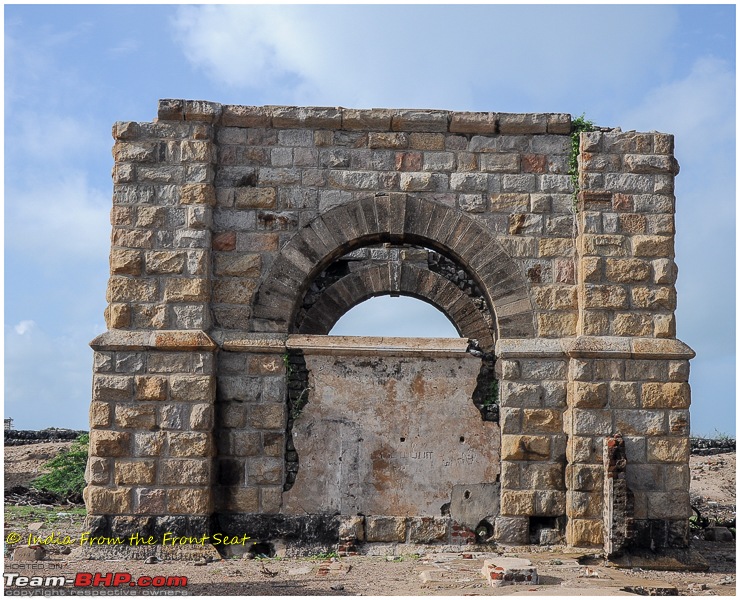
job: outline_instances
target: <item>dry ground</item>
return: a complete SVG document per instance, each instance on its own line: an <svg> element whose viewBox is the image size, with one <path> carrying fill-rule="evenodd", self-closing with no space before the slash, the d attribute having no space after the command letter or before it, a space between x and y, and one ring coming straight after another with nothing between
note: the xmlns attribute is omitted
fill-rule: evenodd
<svg viewBox="0 0 740 600"><path fill-rule="evenodd" d="M389 548L379 556L285 558L257 560L240 559L204 561L197 552L177 560L166 560L146 565L141 557L134 560L90 560L94 556L75 543L70 554L61 554L65 546L55 544L46 546L49 552L45 560L33 563L15 561L6 555L4 572L41 576L64 574L73 577L79 572L130 573L134 579L143 576L188 576L188 587L147 590L139 588L118 588L115 592L162 592L192 595L475 595L630 595L622 589L645 591L675 588L682 595L735 595L735 544L694 540L691 547L700 553L711 566L708 572L670 572L605 567L602 562L562 548L496 548L496 552L428 552L429 548L415 547ZM692 499L704 516L726 519L735 512L735 453L691 458L692 480ZM27 535L69 534L76 541L84 530L84 511L78 507L13 507L5 506L5 539L14 532L27 541ZM67 441L5 448L5 486L26 484L42 472L42 464L68 445ZM483 560L500 554L530 558L537 567L540 578L540 585L490 588L479 573ZM5 594L20 594L20 588L5 588ZM6 554L13 545L5 543Z"/></svg>

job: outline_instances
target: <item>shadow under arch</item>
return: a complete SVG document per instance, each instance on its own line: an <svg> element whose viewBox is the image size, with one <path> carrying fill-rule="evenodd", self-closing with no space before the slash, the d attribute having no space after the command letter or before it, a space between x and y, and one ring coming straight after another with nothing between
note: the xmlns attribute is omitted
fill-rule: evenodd
<svg viewBox="0 0 740 600"><path fill-rule="evenodd" d="M301 229L282 248L257 292L250 329L256 332L290 333L303 296L313 279L333 261L356 248L378 243L412 244L430 247L460 264L477 282L496 321L492 336L502 338L525 338L534 336L533 310L524 275L491 232L467 215L444 204L402 193L392 193L359 199L337 207L317 217Z"/></svg>

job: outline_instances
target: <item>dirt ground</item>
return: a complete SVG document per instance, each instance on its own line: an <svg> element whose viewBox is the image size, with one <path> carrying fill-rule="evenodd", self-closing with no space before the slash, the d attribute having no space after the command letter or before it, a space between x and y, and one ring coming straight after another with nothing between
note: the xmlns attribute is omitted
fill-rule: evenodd
<svg viewBox="0 0 740 600"><path fill-rule="evenodd" d="M142 550L135 559L124 559L122 554L107 554L108 561L78 543L84 529L84 509L78 506L5 506L5 595L28 595L32 588L6 584L9 572L34 577L63 576L73 579L80 573L122 573L134 583L141 577L187 577L187 587L136 588L126 581L114 590L66 587L69 594L99 592L118 595L364 595L376 596L399 595L542 595L575 596L652 594L707 595L736 595L736 543L704 541L697 530L692 541L692 551L700 554L709 566L709 571L664 571L607 566L596 556L562 547L492 547L481 553L469 548L438 548L415 546L377 546L371 551L378 555L342 557L320 554L305 558L221 559L211 548L191 549L175 558L165 558L149 565L144 562L148 551ZM691 456L691 482L692 502L704 517L726 521L735 517L735 453L710 456ZM5 486L26 485L42 472L42 465L70 443L47 443L5 448ZM495 588L488 585L481 574L482 561L501 556L529 558L541 577L538 585L520 585ZM29 535L45 538L52 534L58 537L45 545L46 555L42 561L16 560L11 556L13 534L27 544ZM67 534L73 543L60 543Z"/></svg>

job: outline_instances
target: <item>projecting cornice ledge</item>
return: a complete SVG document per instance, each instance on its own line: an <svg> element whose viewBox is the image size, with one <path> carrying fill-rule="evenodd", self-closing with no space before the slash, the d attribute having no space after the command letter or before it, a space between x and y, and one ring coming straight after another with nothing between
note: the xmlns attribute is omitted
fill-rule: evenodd
<svg viewBox="0 0 740 600"><path fill-rule="evenodd" d="M214 351L219 347L204 331L190 330L133 331L117 330L113 329L100 335L89 343L94 350L104 351L164 350L169 351L186 351L199 350Z"/></svg>
<svg viewBox="0 0 740 600"><path fill-rule="evenodd" d="M496 344L496 354L498 358L521 358L554 357L596 358L667 359L690 359L695 357L695 353L687 344L675 339L637 338L606 336L581 336L576 338L554 339L499 339Z"/></svg>

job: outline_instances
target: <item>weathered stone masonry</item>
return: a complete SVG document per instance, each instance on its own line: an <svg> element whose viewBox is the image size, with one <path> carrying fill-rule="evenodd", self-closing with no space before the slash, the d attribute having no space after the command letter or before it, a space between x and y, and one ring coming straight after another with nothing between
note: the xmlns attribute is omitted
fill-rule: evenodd
<svg viewBox="0 0 740 600"><path fill-rule="evenodd" d="M95 351L87 504L93 529L118 533L249 529L254 538L283 537L302 540L473 541L478 516L500 542L526 543L543 529L560 531L570 545L681 547L688 541L689 348L675 338L674 177L678 171L671 135L600 130L580 135L579 192L575 206L568 169L571 121L565 114L511 114L408 110L229 106L197 101L162 100L154 123L115 123L111 252L106 332L91 343ZM295 510L301 460L291 437L298 423L288 412L286 356L304 353L308 363L334 370L367 352L386 361L459 361L461 372L480 374L444 344L424 349L347 343L341 352L318 341L350 307L377 294L406 294L429 301L449 316L462 336L477 341L478 354L495 357L496 381L499 423L486 423L491 451L468 445L461 456L485 457L494 467L449 490L453 513L427 513L420 507L378 515ZM605 505L604 443L621 433L626 461L622 474L631 502ZM398 366L398 376L377 380L390 399L412 369ZM320 410L327 383L318 377L303 411ZM389 453L396 467L420 452ZM334 355L334 362L309 358L316 353Z"/></svg>

